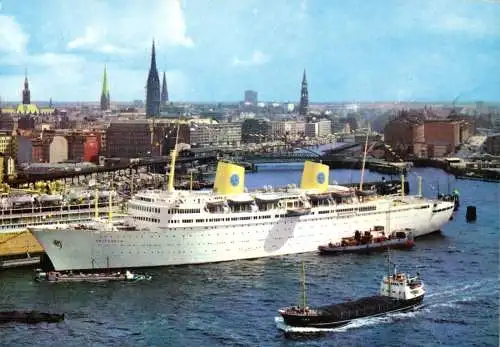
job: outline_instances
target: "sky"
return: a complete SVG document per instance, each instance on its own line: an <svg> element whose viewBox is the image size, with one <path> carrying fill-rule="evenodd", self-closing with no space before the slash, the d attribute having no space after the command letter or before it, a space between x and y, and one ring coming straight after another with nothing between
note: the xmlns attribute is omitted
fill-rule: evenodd
<svg viewBox="0 0 500 347"><path fill-rule="evenodd" d="M29 77L32 99L39 101L99 101L103 70L106 63L112 101L130 101L145 98L145 84L150 63L151 41L156 40L158 73L166 72L171 101L242 101L244 90L251 89L259 92L259 100L289 102L298 102L303 69L307 71L310 102L435 101L500 101L500 1L492 0L184 0L0 0L0 96L3 100L20 101L25 71Z"/></svg>

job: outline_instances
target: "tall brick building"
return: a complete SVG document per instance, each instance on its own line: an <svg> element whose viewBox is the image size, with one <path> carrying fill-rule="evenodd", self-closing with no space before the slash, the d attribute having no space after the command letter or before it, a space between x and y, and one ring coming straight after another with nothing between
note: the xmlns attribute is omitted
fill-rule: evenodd
<svg viewBox="0 0 500 347"><path fill-rule="evenodd" d="M142 157L152 153L152 130L149 122L144 120L139 120L137 121L128 121L112 122L106 131L106 137L107 157L122 157L129 158Z"/></svg>
<svg viewBox="0 0 500 347"><path fill-rule="evenodd" d="M398 117L390 121L386 126L384 130L384 139L385 143L391 146L395 152L404 158L415 157L425 158L436 157L441 157L456 150L457 146L466 141L472 134L471 127L468 122L449 119L435 120L437 119L427 119L424 112L413 110L401 112Z"/></svg>
<svg viewBox="0 0 500 347"><path fill-rule="evenodd" d="M403 157L412 156L410 155L423 156L421 151L425 148L424 128L423 124L424 124L425 117L423 113L411 110L401 112L399 116L388 123L384 130L384 137L385 143L391 146L396 153Z"/></svg>
<svg viewBox="0 0 500 347"><path fill-rule="evenodd" d="M460 122L447 120L426 120L424 123L425 144L427 145L427 157L442 157L449 153L454 152L456 148L460 143Z"/></svg>

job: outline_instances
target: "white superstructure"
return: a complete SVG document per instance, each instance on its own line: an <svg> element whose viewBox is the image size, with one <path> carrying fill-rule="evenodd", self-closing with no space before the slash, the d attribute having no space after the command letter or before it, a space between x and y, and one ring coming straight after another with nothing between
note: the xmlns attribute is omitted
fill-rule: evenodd
<svg viewBox="0 0 500 347"><path fill-rule="evenodd" d="M243 184L244 169L232 164L219 163L215 184L215 191L164 191L152 190L139 192L129 201L128 212L136 228L115 227L68 229L31 228L32 232L44 248L56 270L90 269L95 268L124 268L203 263L262 257L314 251L322 244L339 241L344 237L352 235L355 230L367 230L377 225L389 225L394 229L413 228L417 237L440 229L451 218L454 203L430 200L415 196L388 196L382 197L353 190L342 186L328 186L328 166L306 161L300 189L292 186L280 189L263 189L246 193Z"/></svg>

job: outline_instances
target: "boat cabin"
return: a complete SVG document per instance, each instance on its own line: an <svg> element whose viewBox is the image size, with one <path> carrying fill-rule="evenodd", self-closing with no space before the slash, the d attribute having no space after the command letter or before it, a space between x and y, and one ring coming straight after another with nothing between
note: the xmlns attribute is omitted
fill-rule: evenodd
<svg viewBox="0 0 500 347"><path fill-rule="evenodd" d="M330 193L331 196L333 200L336 204L350 204L354 202L355 196L352 191L335 191Z"/></svg>
<svg viewBox="0 0 500 347"><path fill-rule="evenodd" d="M400 300L409 300L421 296L425 294L423 282L421 281L418 273L415 277L411 277L403 273L394 271L394 274L385 276L384 277L381 283L380 290L380 295L384 296L388 296Z"/></svg>
<svg viewBox="0 0 500 347"><path fill-rule="evenodd" d="M309 194L307 195L311 204L312 207L323 206L329 206L334 204L334 200L329 192L325 193L321 193L315 194L317 193Z"/></svg>
<svg viewBox="0 0 500 347"><path fill-rule="evenodd" d="M356 189L355 194L358 198L360 202L366 202L375 200L377 197L377 191L375 190L357 190Z"/></svg>
<svg viewBox="0 0 500 347"><path fill-rule="evenodd" d="M237 212L235 213L242 212L255 212L258 210L255 202L253 198L249 196L247 197L243 197L231 198L227 200L228 205L231 212Z"/></svg>
<svg viewBox="0 0 500 347"><path fill-rule="evenodd" d="M281 208L280 207L280 197L276 195L257 195L255 199L259 211L268 211Z"/></svg>

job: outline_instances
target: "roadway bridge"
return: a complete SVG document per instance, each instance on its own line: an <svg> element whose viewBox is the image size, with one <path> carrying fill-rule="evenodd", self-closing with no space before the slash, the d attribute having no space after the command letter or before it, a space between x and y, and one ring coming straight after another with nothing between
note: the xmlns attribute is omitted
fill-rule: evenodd
<svg viewBox="0 0 500 347"><path fill-rule="evenodd" d="M307 160L312 160L323 161L347 150L360 146L360 144L344 144L329 150L324 153L320 153L314 150L315 147L305 147L287 148L283 150L263 151L259 152L251 151L241 151L235 155L245 162L257 163L288 162L299 162Z"/></svg>
<svg viewBox="0 0 500 347"><path fill-rule="evenodd" d="M240 160L251 163L262 163L285 162L299 162L307 160L319 160L322 156L316 153L306 152L300 152L292 151L290 152L271 152L267 153L245 152L239 153L237 156Z"/></svg>

